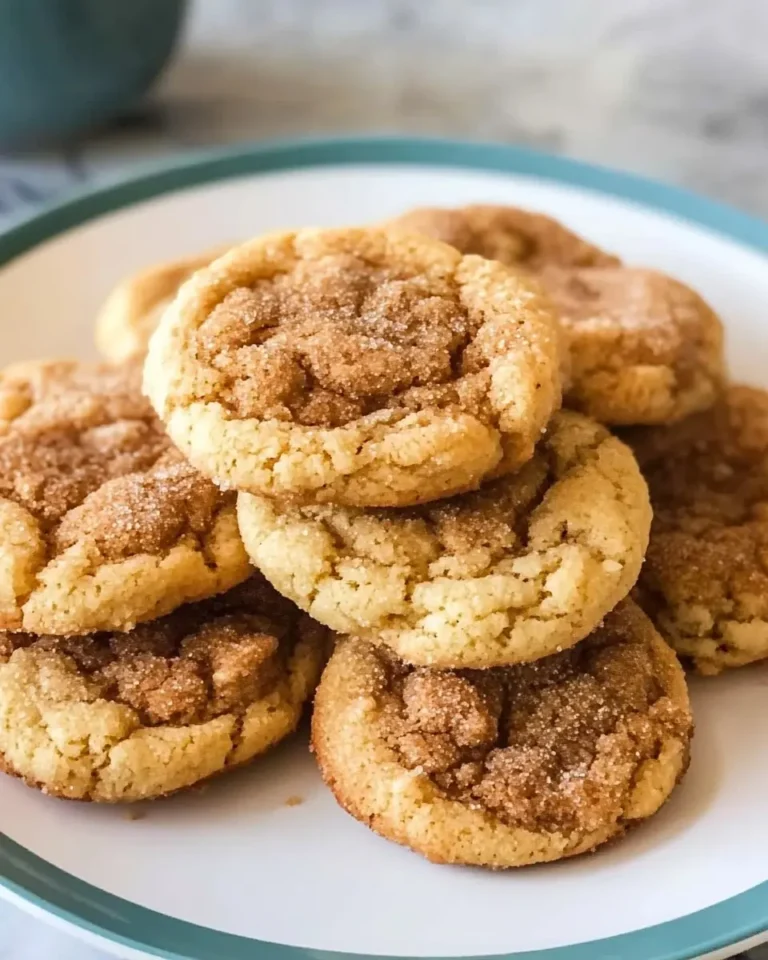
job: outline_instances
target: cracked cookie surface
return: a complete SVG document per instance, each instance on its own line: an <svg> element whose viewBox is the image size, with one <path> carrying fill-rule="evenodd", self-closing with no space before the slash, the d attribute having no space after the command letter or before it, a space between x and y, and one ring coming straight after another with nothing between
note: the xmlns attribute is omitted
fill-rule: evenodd
<svg viewBox="0 0 768 960"><path fill-rule="evenodd" d="M683 284L655 271L624 267L617 258L594 247L548 217L515 208L474 206L452 210L414 210L390 224L398 229L411 229L454 245L461 253L478 253L533 272L558 311L570 352L569 384L565 404L608 424L621 425L670 423L712 405L724 381L723 331L719 318L700 296Z"/></svg>
<svg viewBox="0 0 768 960"><path fill-rule="evenodd" d="M600 425L576 413L564 411L554 416L532 459L520 471L460 497L399 511L375 511L326 505L292 506L242 492L238 499L238 517L243 540L255 564L282 593L329 627L387 645L409 662L440 667L486 667L533 660L570 646L584 637L635 584L646 547L651 518L647 489L631 451Z"/></svg>
<svg viewBox="0 0 768 960"><path fill-rule="evenodd" d="M67 638L0 632L0 767L48 793L65 798L110 802L148 799L180 790L252 759L292 732L313 692L327 652L328 632L275 592L258 574L225 594L177 609L172 614L123 633L101 633Z"/></svg>
<svg viewBox="0 0 768 960"><path fill-rule="evenodd" d="M86 365L71 361L21 363L0 373L0 629L57 634L79 634L97 630L128 629L138 622L166 614L181 604L225 590L249 576L249 564L238 533L234 500L193 469L174 447L140 390L139 369Z"/></svg>
<svg viewBox="0 0 768 960"><path fill-rule="evenodd" d="M620 835L630 826L656 813L687 769L692 722L684 674L675 656L637 606L627 599L605 618L604 624L575 648L531 664L480 671L439 671L409 666L387 651L359 639L343 639L332 657L316 694L312 744L323 775L341 806L372 829L437 861L507 868L574 856Z"/></svg>
<svg viewBox="0 0 768 960"><path fill-rule="evenodd" d="M654 513L651 541L638 588L639 600L677 652L691 658L700 672L711 673L768 658L768 392L754 388L731 385L715 408L667 428L652 428L627 432L627 439L635 449L649 485Z"/></svg>
<svg viewBox="0 0 768 960"><path fill-rule="evenodd" d="M95 326L95 342L100 353L110 362L118 363L145 358L149 342L163 312L175 296L181 284L195 272L225 252L230 246L223 246L194 256L153 265L127 277L111 291L97 315Z"/></svg>
<svg viewBox="0 0 768 960"><path fill-rule="evenodd" d="M306 502L331 502L365 506L403 506L474 488L504 462L504 469L513 469L529 459L541 431L560 402L559 326L548 304L530 283L502 265L460 253L429 238L394 237L380 230L352 229L287 233L259 238L236 248L193 277L166 312L152 342L145 371L145 388L174 440L199 468L222 486Z"/></svg>

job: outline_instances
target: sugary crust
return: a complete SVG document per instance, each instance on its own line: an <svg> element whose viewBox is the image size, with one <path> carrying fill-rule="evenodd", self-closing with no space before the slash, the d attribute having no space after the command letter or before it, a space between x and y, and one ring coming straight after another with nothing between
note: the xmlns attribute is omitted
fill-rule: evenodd
<svg viewBox="0 0 768 960"><path fill-rule="evenodd" d="M95 326L95 342L100 353L110 362L119 363L144 358L152 335L163 311L173 299L182 283L197 270L207 265L228 250L230 246L221 246L198 255L153 265L127 277L113 290L103 304L97 316Z"/></svg>
<svg viewBox="0 0 768 960"><path fill-rule="evenodd" d="M145 800L173 793L250 760L293 732L317 682L327 653L327 632L301 615L279 630L279 640L270 640L268 623L250 612L216 617L201 604L200 616L190 617L186 608L174 614L188 618L188 637L180 645L197 644L189 653L199 656L202 643L213 651L210 665L203 664L192 678L210 685L211 713L186 722L161 722L147 712L138 683L146 675L156 710L172 713L175 701L184 704L185 686L180 682L191 673L171 673L157 689L157 671L179 669L175 660L165 660L140 649L145 640L136 638L137 651L119 654L113 687L104 681L110 667L100 673L84 668L88 650L70 655L65 642L45 637L3 654L0 636L0 767L46 793L63 798L109 802ZM258 685L240 669L240 648L249 642L271 642L277 649L260 669L268 671ZM102 658L110 641L116 651L133 643L131 633L123 638L97 634L93 641ZM236 681L254 688L251 701L244 701L231 691ZM225 644L225 658L216 659L216 642ZM235 642L226 633L235 630Z"/></svg>
<svg viewBox="0 0 768 960"><path fill-rule="evenodd" d="M420 852L432 861L509 868L582 854L623 833L629 826L656 813L687 769L692 724L685 680L675 656L635 605L625 604L607 618L603 635L621 627L617 644L631 643L657 692L645 708L613 702L618 712L584 757L577 742L570 746L565 767L548 767L549 756L543 753L539 773L535 750L516 747L507 750L503 739L475 765L488 772L508 762L514 768L506 772L505 812L494 813L487 803L453 799L433 773L408 763L392 733L390 717L392 694L379 650L359 640L346 640L337 647L317 690L313 720L313 746L323 777L344 809L383 836ZM545 817L540 824L529 818L539 809L546 809L546 795L576 812L576 820L558 829ZM447 710L426 717L433 739L442 728L456 732L455 712ZM568 683L556 678L542 687L540 697L570 697ZM602 653L605 684L612 685L610 650ZM509 696L514 710L514 672L531 668L507 668ZM528 689L529 708L535 711L536 689ZM517 810L526 811L522 821L515 816ZM542 780L538 788L531 786L537 777Z"/></svg>
<svg viewBox="0 0 768 960"><path fill-rule="evenodd" d="M507 206L476 204L454 209L442 208L420 208L409 211L385 224L385 228L423 234L447 243L466 254L474 254L536 271L549 264L570 267L613 266L620 264L618 258L598 248L571 231L558 221L543 214Z"/></svg>
<svg viewBox="0 0 768 960"><path fill-rule="evenodd" d="M413 210L389 224L396 229L412 229L453 245L462 253L476 253L527 269L537 277L559 313L571 354L565 403L600 421L615 425L672 423L713 403L724 382L723 332L719 318L695 291L669 277L653 271L622 266L618 258L597 249L551 218L512 207L471 206L457 209Z"/></svg>
<svg viewBox="0 0 768 960"><path fill-rule="evenodd" d="M248 494L238 496L238 519L245 544L254 562L280 592L331 628L389 646L408 662L441 667L486 667L533 660L577 643L629 592L639 573L651 521L647 489L630 450L599 425L571 411L555 415L533 458L522 470L463 497L410 510L376 512L329 506L295 507Z"/></svg>
<svg viewBox="0 0 768 960"><path fill-rule="evenodd" d="M679 654L691 658L699 672L711 674L768 658L768 392L744 386L730 386L717 406L668 428L652 428L627 432L627 438L636 450L650 488L655 517L648 554L638 589L638 599Z"/></svg>
<svg viewBox="0 0 768 960"><path fill-rule="evenodd" d="M364 506L399 506L422 502L476 487L503 459L512 469L530 457L536 440L560 399L558 327L547 303L533 287L504 267L473 257L462 257L449 247L427 239L389 236L381 230L351 230L305 231L263 237L235 249L193 277L167 311L152 343L145 371L145 388L174 440L198 467L222 486L307 502L333 502ZM336 425L307 425L283 407L270 417L238 416L225 396L224 381L217 366L202 361L198 331L230 294L294 274L308 277L339 262L352 262L356 269L391 272L391 286L415 284L432 303L453 304L464 324L464 364L471 352L479 372L459 375L451 400L447 384L412 388L384 397L381 408ZM357 403L356 385L344 386L357 370L341 336L338 342L339 365L334 369L334 351L324 343L322 356L313 355L315 373L323 359L322 380L339 385L336 407ZM381 361L390 380L397 372L384 346ZM228 395L254 401L238 381ZM365 348L357 361L367 372L372 361ZM418 385L418 358L409 354L409 361ZM324 388L325 416L331 395ZM266 385L270 364L259 375ZM368 381L360 390L373 389Z"/></svg>
<svg viewBox="0 0 768 960"><path fill-rule="evenodd" d="M5 370L0 382L0 629L71 635L110 629L128 629L138 622L167 614L178 606L225 590L248 577L250 567L238 533L233 498L223 495L185 463L169 441L138 390L138 372L58 361L24 364Z"/></svg>
<svg viewBox="0 0 768 960"><path fill-rule="evenodd" d="M698 294L683 284L657 272L626 267L601 269L565 269L550 267L540 272L540 279L558 311L571 347L571 384L565 402L600 421L615 425L671 423L712 405L724 382L723 330L719 318Z"/></svg>
<svg viewBox="0 0 768 960"><path fill-rule="evenodd" d="M3 629L21 629L37 633L74 634L111 629L130 629L134 624L165 615L179 606L225 590L244 579L251 571L239 537L234 505L230 503L221 507L211 529L202 540L195 536L184 536L162 554L139 553L125 560L104 563L96 546L86 541L75 545L47 563L44 545L32 527L23 533L30 538L19 551L16 544L24 526L14 520L8 525L5 504L0 507L0 542L7 545L0 552L0 570L12 571L13 578L8 588L7 601L0 608L0 624Z"/></svg>

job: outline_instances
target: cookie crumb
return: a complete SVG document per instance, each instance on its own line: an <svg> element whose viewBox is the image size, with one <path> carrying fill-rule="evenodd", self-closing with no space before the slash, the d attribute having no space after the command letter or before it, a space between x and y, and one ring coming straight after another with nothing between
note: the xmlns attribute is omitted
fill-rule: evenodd
<svg viewBox="0 0 768 960"><path fill-rule="evenodd" d="M304 798L298 795L290 795L285 801L285 806L289 807L293 807L298 806L304 803Z"/></svg>

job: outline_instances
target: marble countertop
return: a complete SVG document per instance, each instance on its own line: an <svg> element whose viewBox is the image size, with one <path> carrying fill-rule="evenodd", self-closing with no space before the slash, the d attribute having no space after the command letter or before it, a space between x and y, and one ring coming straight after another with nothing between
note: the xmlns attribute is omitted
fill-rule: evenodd
<svg viewBox="0 0 768 960"><path fill-rule="evenodd" d="M47 151L0 157L0 229L70 189L128 172L135 163L163 159L199 147L270 138L334 132L406 132L515 142L623 168L681 184L768 218L768 5L762 0L638 0L626 5L612 0L473 0L265 0L197 0L176 59L147 102L93 135ZM0 903L0 960L100 960L104 956ZM768 960L768 949L750 952L749 957Z"/></svg>

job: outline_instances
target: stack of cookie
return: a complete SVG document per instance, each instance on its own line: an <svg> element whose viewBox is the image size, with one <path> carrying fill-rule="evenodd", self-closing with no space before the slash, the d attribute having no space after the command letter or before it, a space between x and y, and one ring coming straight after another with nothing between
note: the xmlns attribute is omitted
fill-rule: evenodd
<svg viewBox="0 0 768 960"><path fill-rule="evenodd" d="M145 388L175 443L198 469L226 490L237 490L240 533L254 563L278 591L342 636L320 683L313 721L313 744L323 775L343 806L373 828L438 860L504 867L560 858L593 848L658 810L687 767L691 723L685 681L676 657L627 595L638 578L652 521L647 489L631 451L598 422L576 411L560 411L563 346L557 313L526 271L392 225L386 228L295 232L264 237L236 248L191 277L164 315L145 364Z"/></svg>
<svg viewBox="0 0 768 960"><path fill-rule="evenodd" d="M97 322L97 340L112 367L50 362L13 368L0 377L0 510L5 537L0 577L0 756L5 769L60 796L123 801L167 794L251 759L292 730L318 682L312 744L323 775L342 806L376 831L440 861L507 867L557 859L593 849L658 811L687 768L692 727L685 677L673 649L706 673L768 657L768 398L762 391L725 386L722 328L716 315L693 290L655 271L630 268L543 215L502 207L475 206L456 210L417 210L375 228L290 231L151 269L125 282L110 296ZM321 678L331 630L341 636Z"/></svg>
<svg viewBox="0 0 768 960"><path fill-rule="evenodd" d="M120 368L56 361L22 364L2 372L0 384L0 767L46 792L65 798L118 801L146 799L174 792L250 759L293 731L324 663L327 631L302 614L252 571L238 533L234 499L196 471L172 444L140 390L140 368L130 365Z"/></svg>
<svg viewBox="0 0 768 960"><path fill-rule="evenodd" d="M618 258L583 240L549 217L506 206L471 206L459 209L421 209L408 212L385 226L438 239L466 254L476 254L527 272L544 285L568 342L569 369L565 368L565 405L621 431L622 438L634 447L649 485L655 515L650 545L637 595L667 640L703 674L768 658L768 519L768 394L763 390L726 383L721 322L705 302L690 288L658 272L624 266ZM101 349L113 360L144 354L159 313L179 283L213 255L159 266L127 281L108 302L98 322Z"/></svg>
<svg viewBox="0 0 768 960"><path fill-rule="evenodd" d="M416 230L445 241L464 251L497 258L536 275L553 301L571 343L572 378L564 402L611 426L628 427L620 436L634 448L650 490L654 516L650 545L636 595L667 641L702 674L712 674L768 658L768 392L727 382L723 354L723 330L717 315L690 288L660 273L623 266L618 259L588 244L548 217L503 207L473 206L457 210L425 209L412 211L392 222L393 228Z"/></svg>

